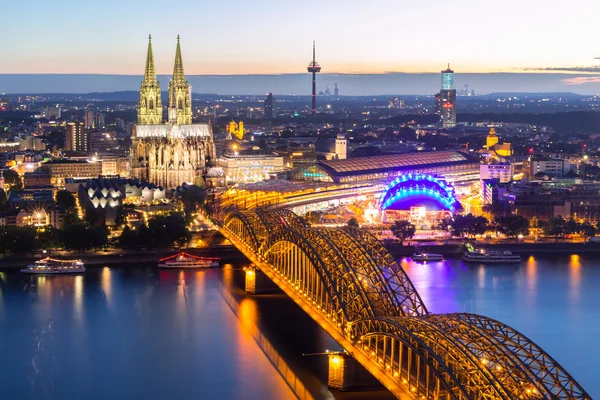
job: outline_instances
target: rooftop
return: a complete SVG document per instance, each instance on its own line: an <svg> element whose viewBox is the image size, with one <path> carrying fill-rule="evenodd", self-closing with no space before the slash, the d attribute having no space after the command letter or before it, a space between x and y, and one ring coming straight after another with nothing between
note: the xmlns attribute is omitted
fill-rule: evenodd
<svg viewBox="0 0 600 400"><path fill-rule="evenodd" d="M406 167L407 168L429 165L459 164L470 163L477 163L478 161L463 153L454 151L437 151L433 152L426 152L386 155L380 156L353 158L342 160L321 161L317 164L322 167L330 173L336 175L352 175L358 173L380 172L388 170Z"/></svg>

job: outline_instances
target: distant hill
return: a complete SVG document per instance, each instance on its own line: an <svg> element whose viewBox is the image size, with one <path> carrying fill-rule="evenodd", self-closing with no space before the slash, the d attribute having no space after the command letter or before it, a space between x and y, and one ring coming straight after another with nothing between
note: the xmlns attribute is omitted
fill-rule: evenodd
<svg viewBox="0 0 600 400"><path fill-rule="evenodd" d="M462 74L457 72L454 77L457 90L467 85L478 94L487 93L509 93L513 94L538 93L567 93L587 95L600 93L600 83L593 80L578 80L576 75L547 73L466 73ZM0 74L0 93L77 93L136 92L139 88L142 75L65 74ZM440 90L440 73L337 74L333 73L322 73L316 79L319 92L329 87L331 91L337 81L341 95L432 95ZM249 75L189 75L188 79L195 93L215 93L221 95L263 95L269 91L279 95L309 95L311 78L308 73L291 74ZM169 75L158 75L162 89L167 91ZM326 72L326 65L322 70Z"/></svg>

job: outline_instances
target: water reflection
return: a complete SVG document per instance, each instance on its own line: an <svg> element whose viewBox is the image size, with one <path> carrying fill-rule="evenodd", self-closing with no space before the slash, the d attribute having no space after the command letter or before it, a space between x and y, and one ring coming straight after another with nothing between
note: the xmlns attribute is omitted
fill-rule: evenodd
<svg viewBox="0 0 600 400"><path fill-rule="evenodd" d="M580 296L581 276L581 263L580 256L576 254L570 255L569 266L569 289L570 297L572 301L578 301Z"/></svg>
<svg viewBox="0 0 600 400"><path fill-rule="evenodd" d="M111 273L112 275L111 269L106 266L102 268L101 277L101 287L104 294L105 300L106 300L107 308L112 309L112 278Z"/></svg>

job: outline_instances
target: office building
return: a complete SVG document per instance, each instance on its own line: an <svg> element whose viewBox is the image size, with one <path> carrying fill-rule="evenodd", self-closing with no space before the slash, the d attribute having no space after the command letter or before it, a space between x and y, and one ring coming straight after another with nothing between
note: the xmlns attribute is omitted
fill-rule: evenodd
<svg viewBox="0 0 600 400"><path fill-rule="evenodd" d="M264 119L267 120L274 120L276 116L276 105L273 93L268 93L264 102Z"/></svg>
<svg viewBox="0 0 600 400"><path fill-rule="evenodd" d="M102 162L94 162L70 160L53 160L45 163L42 165L49 168L51 175L51 184L57 187L64 187L65 178L95 178L102 174Z"/></svg>
<svg viewBox="0 0 600 400"><path fill-rule="evenodd" d="M87 152L91 151L91 145L90 132L84 127L84 123L80 122L71 122L67 124L66 130L66 134L65 149L68 151Z"/></svg>
<svg viewBox="0 0 600 400"><path fill-rule="evenodd" d="M41 110L41 114L39 115L43 118L52 119L60 119L61 117L61 107L58 105L54 106L50 106L44 107Z"/></svg>
<svg viewBox="0 0 600 400"><path fill-rule="evenodd" d="M566 175L571 171L571 165L568 160L560 159L555 159L547 157L539 156L534 156L530 161L530 176L532 179L537 176L544 175L554 177L558 177Z"/></svg>
<svg viewBox="0 0 600 400"><path fill-rule="evenodd" d="M441 115L442 126L445 128L451 128L456 126L456 91L454 88L454 71L450 69L449 64L446 70L441 71L442 83L442 88L439 94L439 108Z"/></svg>

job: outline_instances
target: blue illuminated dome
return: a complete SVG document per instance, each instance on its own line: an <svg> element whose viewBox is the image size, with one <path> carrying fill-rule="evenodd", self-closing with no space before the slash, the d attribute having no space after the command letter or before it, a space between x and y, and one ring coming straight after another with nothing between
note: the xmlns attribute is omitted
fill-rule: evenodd
<svg viewBox="0 0 600 400"><path fill-rule="evenodd" d="M427 174L407 173L391 181L384 190L379 201L379 207L382 212L388 209L402 209L407 210L414 206L425 206L430 210L445 210L453 212L462 208L454 193L454 188L443 180Z"/></svg>

